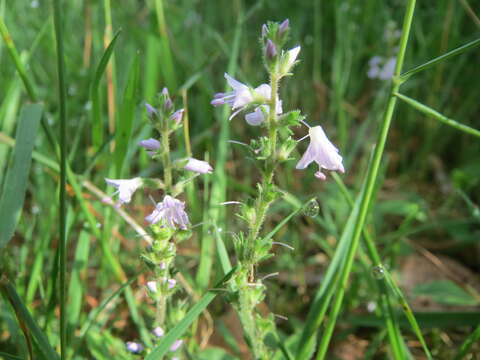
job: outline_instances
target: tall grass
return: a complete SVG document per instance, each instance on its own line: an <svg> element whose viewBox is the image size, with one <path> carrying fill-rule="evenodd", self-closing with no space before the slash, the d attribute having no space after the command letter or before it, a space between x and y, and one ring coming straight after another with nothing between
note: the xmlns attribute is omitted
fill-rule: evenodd
<svg viewBox="0 0 480 360"><path fill-rule="evenodd" d="M240 228L235 212L218 205L224 201L247 198L259 175L243 146L228 141L257 137L256 128L247 127L240 117L228 122L228 109L214 110L209 103L215 90L224 88L223 71L256 84L265 82L257 41L263 22L290 18L292 44L302 44L302 59L281 98L289 108L302 107L310 124L323 126L339 146L347 171L345 177L332 176L325 184L293 169L296 162L283 166L277 179L283 198L271 206L272 219L265 224L266 236L294 248L294 252L275 244L274 257L257 268L260 274L280 273L280 277L268 279L267 296L259 311L277 314L276 331L266 343L276 350L274 359L340 358L348 340L364 357L466 359L478 353L478 286L472 279L478 277L479 134L478 105L480 90L473 79L478 78L478 16L474 1L351 1L243 1L225 2L121 1L29 1L0 0L0 180L2 191L0 198L0 293L0 358L79 359L136 358L125 350L125 341L133 339L153 348L147 359L169 358L169 347L180 337L188 340L183 355L195 359L248 358L248 347L237 332L239 322L231 316L226 282L236 270L230 233ZM172 142L181 143L184 136L191 147L172 151L172 158L208 155L215 171L205 183L195 181L184 197L197 226L191 239L178 244L177 266L184 290L174 298L185 300L185 315L160 342L150 336L153 308L143 289L149 273L140 258L148 231L143 219L152 207L137 200L124 209L114 209L102 202L105 176L157 177L160 170L135 144L151 135L143 111L143 101L151 101L164 86L168 86L178 102L188 106L188 130ZM368 61L374 56L391 56L382 37L389 21L401 28L394 79L385 81L368 79ZM408 284L408 262L417 256L436 271L424 286ZM299 210L314 197L319 203L319 215L309 217ZM426 314L419 299L428 299L431 309L441 310ZM457 277L451 263L465 275ZM367 304L377 305L374 311L366 311Z"/></svg>

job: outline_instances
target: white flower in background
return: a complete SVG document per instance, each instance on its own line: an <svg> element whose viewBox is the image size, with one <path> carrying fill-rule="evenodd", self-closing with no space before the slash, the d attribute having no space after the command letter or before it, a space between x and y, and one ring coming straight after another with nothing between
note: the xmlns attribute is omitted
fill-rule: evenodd
<svg viewBox="0 0 480 360"><path fill-rule="evenodd" d="M396 57L391 57L387 59L387 60L384 64L382 69L379 74L379 79L384 80L388 80L392 78L393 77L396 65Z"/></svg>
<svg viewBox="0 0 480 360"><path fill-rule="evenodd" d="M112 179L104 178L108 185L114 186L117 190L113 195L119 194L119 206L125 203L129 203L133 194L138 188L142 186L142 179L138 177L130 179Z"/></svg>
<svg viewBox="0 0 480 360"><path fill-rule="evenodd" d="M188 214L184 211L185 203L174 198L166 194L163 201L156 204L156 206L153 212L144 219L152 225L157 223L160 221L171 228L175 229L177 224L181 229L186 229L189 224Z"/></svg>
<svg viewBox="0 0 480 360"><path fill-rule="evenodd" d="M186 170L199 173L202 174L210 173L214 170L213 169L208 162L199 160L190 157L187 163L184 168Z"/></svg>
<svg viewBox="0 0 480 360"><path fill-rule="evenodd" d="M271 100L271 87L267 84L262 84L254 89L236 80L227 74L225 74L228 83L232 87L233 91L226 93L219 93L215 94L211 104L217 106L226 104L230 106L234 111L230 117L230 120L243 110L253 103L261 103L265 104ZM281 103L278 99L276 103Z"/></svg>
<svg viewBox="0 0 480 360"><path fill-rule="evenodd" d="M144 349L142 345L140 343L132 342L127 342L126 345L126 347L129 352L136 353L140 353Z"/></svg>
<svg viewBox="0 0 480 360"><path fill-rule="evenodd" d="M152 293L156 293L157 291L157 285L156 281L148 281L146 285L147 285L147 287Z"/></svg>
<svg viewBox="0 0 480 360"><path fill-rule="evenodd" d="M338 150L330 141L327 137L321 126L310 127L309 131L310 143L306 151L301 159L296 165L296 169L305 169L310 163L315 162L318 164L320 170L315 173L316 177L322 180L326 180L326 176L321 172L322 168L328 170L344 172L344 168L342 162L342 157L338 154Z"/></svg>
<svg viewBox="0 0 480 360"><path fill-rule="evenodd" d="M369 60L369 69L367 73L367 76L372 79L388 80L392 78L394 74L396 63L396 57L392 57L385 59L379 56L375 56Z"/></svg>
<svg viewBox="0 0 480 360"><path fill-rule="evenodd" d="M170 348L170 351L173 352L174 352L180 348L183 343L183 340L176 340L172 345Z"/></svg>
<svg viewBox="0 0 480 360"><path fill-rule="evenodd" d="M157 326L159 327L155 327L152 331L152 332L155 336L159 338L164 336L165 332L164 331L161 327Z"/></svg>

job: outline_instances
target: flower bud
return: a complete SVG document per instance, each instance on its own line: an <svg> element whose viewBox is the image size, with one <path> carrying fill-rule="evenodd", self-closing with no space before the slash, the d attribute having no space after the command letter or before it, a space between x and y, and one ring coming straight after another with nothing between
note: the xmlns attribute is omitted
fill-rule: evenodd
<svg viewBox="0 0 480 360"><path fill-rule="evenodd" d="M146 149L146 150L153 151L158 150L160 147L160 143L158 140L151 138L149 139L143 140L138 143L138 145Z"/></svg>
<svg viewBox="0 0 480 360"><path fill-rule="evenodd" d="M285 19L280 25L278 29L278 33L279 37L283 37L289 30L289 19Z"/></svg>
<svg viewBox="0 0 480 360"><path fill-rule="evenodd" d="M172 119L178 126L181 122L183 117L184 111L184 109L180 109L176 111L170 116L171 121Z"/></svg>
<svg viewBox="0 0 480 360"><path fill-rule="evenodd" d="M173 109L173 103L169 95L168 89L165 87L164 87L161 93L164 99L164 104L163 102L164 110L167 112Z"/></svg>
<svg viewBox="0 0 480 360"><path fill-rule="evenodd" d="M268 34L268 28L266 24L263 24L262 27L262 37L266 37Z"/></svg>
<svg viewBox="0 0 480 360"><path fill-rule="evenodd" d="M145 103L145 106L149 117L151 118L158 115L158 111L151 105L149 103Z"/></svg>
<svg viewBox="0 0 480 360"><path fill-rule="evenodd" d="M270 39L268 39L266 45L266 55L267 59L271 60L277 55L277 51L276 46Z"/></svg>

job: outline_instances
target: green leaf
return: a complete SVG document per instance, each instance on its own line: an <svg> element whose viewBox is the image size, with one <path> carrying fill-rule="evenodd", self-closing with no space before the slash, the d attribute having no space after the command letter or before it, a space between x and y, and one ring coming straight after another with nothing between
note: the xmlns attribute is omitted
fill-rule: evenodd
<svg viewBox="0 0 480 360"><path fill-rule="evenodd" d="M430 298L434 301L440 304L450 305L471 306L478 305L478 301L471 295L450 280L440 280L438 281L434 281L424 284L419 285L414 288L413 293L416 296L426 296Z"/></svg>
<svg viewBox="0 0 480 360"><path fill-rule="evenodd" d="M296 359L307 359L311 357L314 351L315 337L317 330L323 320L324 316L334 292L338 278L339 271L345 259L352 240L353 227L358 215L360 203L364 192L364 187L358 196L350 214L334 255L326 272L308 313L305 326L298 344Z"/></svg>
<svg viewBox="0 0 480 360"><path fill-rule="evenodd" d="M104 53L96 70L90 89L90 95L92 102L92 139L94 144L97 148L101 146L103 137L103 123L101 114L100 103L100 90L99 92L100 83L109 61L113 53L113 51L119 35L121 31L118 31L115 35L107 48Z"/></svg>
<svg viewBox="0 0 480 360"><path fill-rule="evenodd" d="M20 118L16 134L16 143L13 152L13 158L8 170L8 172L0 201L0 249L6 246L12 237L20 216L24 201L35 138L38 130L43 110L42 104L30 104L23 107Z"/></svg>
<svg viewBox="0 0 480 360"><path fill-rule="evenodd" d="M189 311L183 319L163 337L161 343L149 354L145 358L145 360L160 360L169 350L172 344L184 334L189 327L200 315L211 302L217 296L218 292L210 289ZM223 279L216 284L215 289L222 287L233 275L237 271L234 267Z"/></svg>
<svg viewBox="0 0 480 360"><path fill-rule="evenodd" d="M456 129L464 132L471 135L475 136L480 137L480 131L471 127L467 126L447 117L435 110L423 104L418 101L399 93L395 93L394 95L406 103L428 116L434 118L439 121Z"/></svg>
<svg viewBox="0 0 480 360"><path fill-rule="evenodd" d="M21 327L24 332L29 332L37 344L40 351L47 359L58 360L59 356L51 346L46 335L42 331L26 307L11 283L5 280L0 283L0 290L5 297L14 309L18 320Z"/></svg>
<svg viewBox="0 0 480 360"><path fill-rule="evenodd" d="M120 113L118 117L119 121L115 135L115 155L116 171L117 177L121 177L122 170L131 136L137 98L139 78L139 55L137 54L131 67L130 70L127 83L125 89Z"/></svg>

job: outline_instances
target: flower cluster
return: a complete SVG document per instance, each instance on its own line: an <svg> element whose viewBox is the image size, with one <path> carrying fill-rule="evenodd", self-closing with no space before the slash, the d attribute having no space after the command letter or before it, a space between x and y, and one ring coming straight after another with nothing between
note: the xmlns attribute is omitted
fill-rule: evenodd
<svg viewBox="0 0 480 360"><path fill-rule="evenodd" d="M190 222L185 202L178 199L183 192L186 184L199 174L209 174L214 170L208 162L196 159L190 156L173 160L171 159L170 138L173 133L183 125L184 108L176 110L167 89L163 89L159 96L158 107L145 103L146 112L153 128L158 132L159 137L145 139L138 142L139 147L146 150L153 161L160 161L163 168L163 175L162 179L136 177L129 179L105 179L107 185L115 187L114 197L118 195L117 207L130 203L135 192L142 187L150 187L163 192L163 200L155 202L153 211L144 218L149 225L153 240L142 257L153 273L153 279L146 282L147 294L156 305L157 309L156 316L152 333L157 339L164 336L164 330L175 322L171 320L173 311L180 318L184 315L182 307L183 302L173 308L167 313L167 299L173 295L179 287L174 277L174 261L176 253L176 242L179 237L185 238L190 236ZM130 341L126 343L127 351L137 354L144 352L144 347L141 343ZM172 353L179 351L184 340L178 340L169 348ZM109 197L106 202L114 204ZM191 172L196 173L192 178Z"/></svg>
<svg viewBox="0 0 480 360"><path fill-rule="evenodd" d="M254 87L241 82L226 73L225 77L232 90L226 93L216 93L211 102L212 106L228 105L232 111L231 119L244 111L247 124L265 129L266 134L250 141L250 146L244 143L253 153L261 170L261 180L255 188L256 198L244 203L232 201L223 204L241 204L238 216L248 225L246 231L240 231L233 234L234 246L237 258L237 270L229 282L229 288L236 300L232 302L237 311L247 339L255 359L265 359L273 357L273 353L265 344L266 335L274 329L273 315L262 317L258 316L256 306L265 299L266 287L263 283L264 278L256 279L255 272L258 264L272 256L270 251L273 245L271 237L261 235L261 230L271 204L282 195L275 183L275 170L282 163L293 159L290 156L299 141L292 138L293 132L291 128L302 124L308 127L308 134L301 139L310 138L310 144L296 166L297 169L306 169L313 161L320 167L314 176L319 179L326 180L324 170L344 172L343 160L338 150L327 137L321 125L310 127L298 110L284 112L284 104L279 96L279 85L282 79L291 75L301 49L300 45L283 51L289 32L289 20L280 23L270 23L263 25L260 41L263 47L263 58L270 82Z"/></svg>

